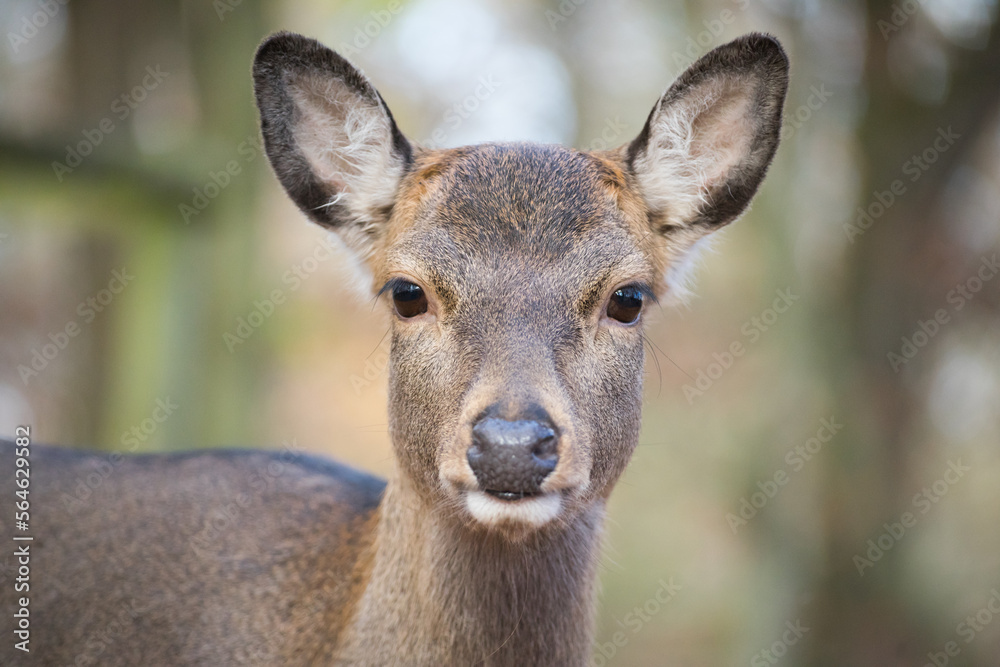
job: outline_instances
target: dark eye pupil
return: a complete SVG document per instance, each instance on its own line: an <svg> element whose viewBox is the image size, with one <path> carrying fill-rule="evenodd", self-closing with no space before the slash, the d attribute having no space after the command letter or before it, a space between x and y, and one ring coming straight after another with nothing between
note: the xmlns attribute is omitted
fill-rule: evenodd
<svg viewBox="0 0 1000 667"><path fill-rule="evenodd" d="M402 282L392 287L392 295L395 308L398 314L402 317L407 318L414 317L427 311L427 300L422 288L415 284L408 282Z"/></svg>
<svg viewBox="0 0 1000 667"><path fill-rule="evenodd" d="M636 287L628 286L615 291L609 302L607 310L608 316L620 322L628 324L636 321L642 308L643 300L642 292Z"/></svg>

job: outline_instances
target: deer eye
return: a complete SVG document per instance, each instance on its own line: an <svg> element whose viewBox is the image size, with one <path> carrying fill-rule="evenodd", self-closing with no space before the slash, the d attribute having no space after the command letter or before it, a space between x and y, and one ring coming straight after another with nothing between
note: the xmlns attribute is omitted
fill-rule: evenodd
<svg viewBox="0 0 1000 667"><path fill-rule="evenodd" d="M615 291L608 302L607 315L611 318L625 324L632 324L638 319L643 303L643 294L636 286L625 286Z"/></svg>
<svg viewBox="0 0 1000 667"><path fill-rule="evenodd" d="M425 294L422 288L415 284L407 281L400 280L392 286L392 297L394 306L397 313L404 318L411 318L427 312L428 306L428 302Z"/></svg>

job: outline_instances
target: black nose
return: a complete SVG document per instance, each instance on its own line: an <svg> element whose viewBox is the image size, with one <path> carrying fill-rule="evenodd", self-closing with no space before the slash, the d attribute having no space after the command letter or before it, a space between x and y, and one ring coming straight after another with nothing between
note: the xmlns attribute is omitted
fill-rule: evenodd
<svg viewBox="0 0 1000 667"><path fill-rule="evenodd" d="M467 454L468 461L480 485L483 490L505 500L512 500L539 493L539 487L545 478L556 466L558 458L557 450L558 440L555 430L547 420L532 420L510 421L495 417L486 417L480 419L472 428L472 443Z"/></svg>

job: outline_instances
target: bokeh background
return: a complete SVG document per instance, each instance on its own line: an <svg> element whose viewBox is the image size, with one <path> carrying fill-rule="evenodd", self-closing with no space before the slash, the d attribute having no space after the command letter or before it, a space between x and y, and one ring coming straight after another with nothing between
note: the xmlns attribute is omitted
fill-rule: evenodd
<svg viewBox="0 0 1000 667"><path fill-rule="evenodd" d="M610 504L595 665L1000 665L1000 276L1000 46L996 1L730 0L670 3L638 0L193 1L1 0L0 22L0 434L30 423L37 441L138 452L244 445L320 452L387 475L391 465L385 418L387 321L381 309L355 299L345 285L342 256L285 199L259 150L249 68L255 45L270 31L286 28L313 36L344 53L370 75L411 140L446 147L487 140L525 139L597 149L624 143L637 134L657 96L696 56L749 30L772 32L782 40L793 64L782 146L751 212L722 235L700 271L696 297L684 308L651 312L642 444Z"/></svg>

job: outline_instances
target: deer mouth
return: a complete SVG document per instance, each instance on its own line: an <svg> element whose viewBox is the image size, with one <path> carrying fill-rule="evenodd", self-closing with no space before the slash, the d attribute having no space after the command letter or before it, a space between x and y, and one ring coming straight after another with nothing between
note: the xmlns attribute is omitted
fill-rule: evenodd
<svg viewBox="0 0 1000 667"><path fill-rule="evenodd" d="M538 492L532 493L491 490L487 491L471 490L465 492L464 504L467 510L475 520L484 525L493 527L519 525L529 528L539 528L556 518L563 510L563 494L558 492Z"/></svg>
<svg viewBox="0 0 1000 667"><path fill-rule="evenodd" d="M490 489L486 489L485 493L504 501L512 502L524 499L537 497L543 495L541 492L507 491Z"/></svg>

